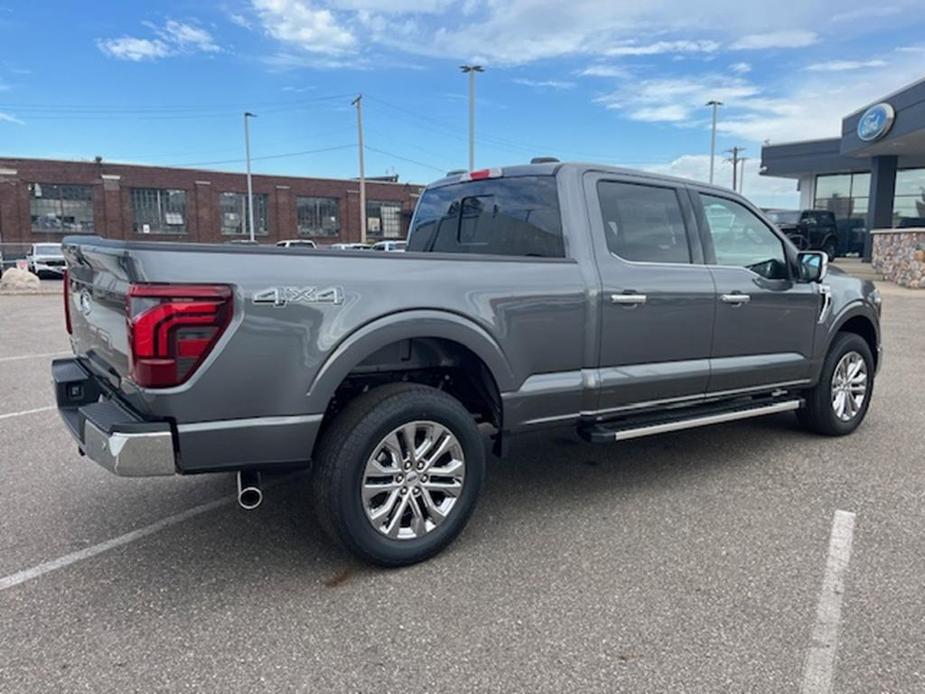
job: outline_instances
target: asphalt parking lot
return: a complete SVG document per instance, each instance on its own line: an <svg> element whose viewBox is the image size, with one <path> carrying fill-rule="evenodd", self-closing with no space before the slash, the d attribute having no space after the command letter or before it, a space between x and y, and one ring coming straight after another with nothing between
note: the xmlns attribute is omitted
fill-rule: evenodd
<svg viewBox="0 0 925 694"><path fill-rule="evenodd" d="M828 593L841 601L834 678L835 692L925 692L925 368L925 292L885 292L884 340L887 354L867 421L853 437L827 440L801 432L791 415L684 432L607 447L590 446L565 433L521 440L506 461L493 461L482 501L468 529L448 551L424 564L394 572L365 568L324 543L313 523L305 474L282 478L257 511L244 512L231 502L233 476L139 480L119 479L79 456L53 408L49 380L50 355L67 350L58 296L0 296L0 677L0 691L215 691L798 692L804 686L804 663L819 643L813 639L836 511L854 513L853 540L840 584ZM52 571L46 562L71 557Z"/></svg>

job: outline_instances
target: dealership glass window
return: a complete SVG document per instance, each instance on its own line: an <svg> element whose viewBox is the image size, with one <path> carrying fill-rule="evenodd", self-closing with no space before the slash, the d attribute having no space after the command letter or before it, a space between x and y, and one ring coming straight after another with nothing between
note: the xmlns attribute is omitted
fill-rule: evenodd
<svg viewBox="0 0 925 694"><path fill-rule="evenodd" d="M92 186L82 185L33 183L29 185L31 225L33 230L47 232L93 232L94 226Z"/></svg>
<svg viewBox="0 0 925 694"><path fill-rule="evenodd" d="M893 227L918 227L925 226L925 169L905 169L897 172L893 210Z"/></svg>
<svg viewBox="0 0 925 694"><path fill-rule="evenodd" d="M814 208L833 212L840 229L846 228L865 227L866 219L870 181L870 173L863 173L822 175L816 177Z"/></svg>
<svg viewBox="0 0 925 694"><path fill-rule="evenodd" d="M133 231L142 234L152 233L167 234L183 234L187 232L187 193L183 190L144 188L131 188L131 197L133 212Z"/></svg>
<svg viewBox="0 0 925 694"><path fill-rule="evenodd" d="M297 197L297 223L299 235L308 236L337 236L340 230L340 215L339 200L335 198L313 197Z"/></svg>
<svg viewBox="0 0 925 694"><path fill-rule="evenodd" d="M391 202L367 201L367 236L390 238L401 238L401 203Z"/></svg>
<svg viewBox="0 0 925 694"><path fill-rule="evenodd" d="M247 194L236 192L222 192L219 197L219 207L221 223L221 233L225 235L249 235L248 223ZM268 231L268 194L256 193L253 195L254 205L254 235L266 235Z"/></svg>

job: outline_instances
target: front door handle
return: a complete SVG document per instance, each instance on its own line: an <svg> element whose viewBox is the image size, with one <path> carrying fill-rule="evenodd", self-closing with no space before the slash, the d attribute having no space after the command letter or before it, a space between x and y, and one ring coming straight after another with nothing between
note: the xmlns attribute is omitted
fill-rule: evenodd
<svg viewBox="0 0 925 694"><path fill-rule="evenodd" d="M647 296L643 294L633 293L624 293L622 294L611 294L610 299L611 303L629 306L635 306L645 304L647 300Z"/></svg>
<svg viewBox="0 0 925 694"><path fill-rule="evenodd" d="M742 305L750 302L751 297L745 293L735 293L725 294L721 295L721 300L725 303L736 305Z"/></svg>

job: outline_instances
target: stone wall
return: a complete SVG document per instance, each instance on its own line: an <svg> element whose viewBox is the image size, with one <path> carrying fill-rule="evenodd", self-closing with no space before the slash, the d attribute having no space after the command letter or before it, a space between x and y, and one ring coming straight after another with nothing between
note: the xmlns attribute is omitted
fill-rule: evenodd
<svg viewBox="0 0 925 694"><path fill-rule="evenodd" d="M886 279L905 287L925 289L925 229L916 229L873 230L872 268Z"/></svg>

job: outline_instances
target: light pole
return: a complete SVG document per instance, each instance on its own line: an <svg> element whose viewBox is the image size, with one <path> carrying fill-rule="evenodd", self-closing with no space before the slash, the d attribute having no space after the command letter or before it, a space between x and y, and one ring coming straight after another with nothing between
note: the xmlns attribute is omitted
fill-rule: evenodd
<svg viewBox="0 0 925 694"><path fill-rule="evenodd" d="M469 98L469 156L468 167L471 172L475 167L475 143L474 139L475 135L475 77L476 73L484 72L484 67L480 65L462 65L460 68L462 72L468 74Z"/></svg>
<svg viewBox="0 0 925 694"><path fill-rule="evenodd" d="M360 225L360 243L365 244L367 240L366 201L365 169L364 160L364 139L362 113L362 95L358 95L352 104L356 107L358 134L359 169Z"/></svg>
<svg viewBox="0 0 925 694"><path fill-rule="evenodd" d="M710 162L710 168L709 181L712 185L714 182L715 153L716 141L717 113L718 107L723 105L722 101L712 100L705 105L712 107L712 124L711 139Z"/></svg>
<svg viewBox="0 0 925 694"><path fill-rule="evenodd" d="M249 235L250 241L255 241L255 231L252 181L250 147L249 122L248 119L256 117L256 113L244 112L244 118L246 161L247 199Z"/></svg>

